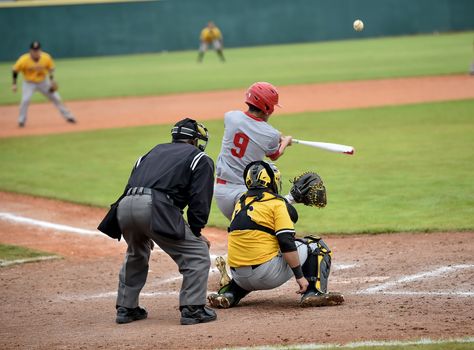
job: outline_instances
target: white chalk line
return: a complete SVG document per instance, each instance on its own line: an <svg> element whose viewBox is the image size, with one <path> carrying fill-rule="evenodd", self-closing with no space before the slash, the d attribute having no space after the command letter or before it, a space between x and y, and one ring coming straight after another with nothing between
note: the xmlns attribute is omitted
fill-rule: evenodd
<svg viewBox="0 0 474 350"><path fill-rule="evenodd" d="M89 230L75 227L67 225L58 224L40 220L33 219L21 216L6 212L0 212L0 220L2 220L33 226L44 228L56 231L88 236L97 236L105 238L109 238L105 234L97 230ZM163 251L155 245L154 250L153 248L152 253L163 253ZM210 256L214 261L217 256L221 256L223 254L211 254ZM120 242L125 243L122 239Z"/></svg>
<svg viewBox="0 0 474 350"><path fill-rule="evenodd" d="M333 264L332 266L332 270L342 270L351 269L357 267L357 264L355 263L341 263L339 264Z"/></svg>
<svg viewBox="0 0 474 350"><path fill-rule="evenodd" d="M468 291L449 291L445 292L429 291L384 291L386 292L381 292L385 295L389 295L410 296L441 296L452 297L450 296L457 297L474 297L474 292ZM359 292L356 294L360 294Z"/></svg>
<svg viewBox="0 0 474 350"><path fill-rule="evenodd" d="M420 345L443 344L455 342L460 343L474 343L474 337L466 337L464 338L451 338L440 340L435 340L427 338L423 338L419 340L411 341L369 341L353 342L345 344L323 344L317 343L288 345L280 346L272 346L264 345L266 346L246 347L221 348L221 350L270 350L293 349L301 350L306 349L320 349L343 348L377 347L409 346L416 345Z"/></svg>
<svg viewBox="0 0 474 350"><path fill-rule="evenodd" d="M59 297L59 299L67 301L74 300L88 300L93 299L108 298L113 296L117 296L117 291L111 291L109 292L105 292L94 294L67 295ZM154 292L141 292L140 296L146 297L167 296L174 296L179 294L179 291L158 291ZM157 283L148 284L149 287L155 287L165 285L174 282L182 280L182 275L180 275L157 281ZM219 272L218 268L210 268L210 274L213 273ZM207 291L209 294L216 291Z"/></svg>
<svg viewBox="0 0 474 350"><path fill-rule="evenodd" d="M105 292L96 294L82 295L64 296L60 299L67 300L83 300L104 298L108 298L112 296L116 296L118 292ZM155 287L164 285L182 280L182 275L177 275L179 276L170 277L166 279L160 280L155 283L148 284L151 287ZM140 293L140 296L149 297L176 295L180 293L176 291L161 291L157 292L150 292L146 293L144 292ZM347 268L352 268L356 266L356 264L348 264L342 265L342 269ZM219 273L218 269L213 266L210 270L210 274ZM219 255L215 255L211 254L211 260L214 260ZM216 291L208 291L208 293L214 292Z"/></svg>
<svg viewBox="0 0 474 350"><path fill-rule="evenodd" d="M19 223L38 227L50 229L58 231L72 233L81 235L92 236L99 236L104 237L104 234L96 230L90 230L69 226L67 225L57 224L45 221L33 219L5 212L0 212L0 219L7 221Z"/></svg>
<svg viewBox="0 0 474 350"><path fill-rule="evenodd" d="M458 265L446 266L440 267L434 270L430 271L423 272L411 275L404 276L394 281L390 281L376 286L370 287L364 290L357 292L357 294L369 294L382 293L386 294L403 293L408 293L406 292L384 291L389 288L393 288L403 283L412 282L418 280L422 280L428 278L435 277L451 272L462 269L474 268L474 264L460 264ZM421 293L451 293L448 295L458 295L471 296L466 294L472 292L459 292L452 291L448 292L418 292ZM435 295L443 295L441 294L432 294ZM416 293L411 295L417 295Z"/></svg>
<svg viewBox="0 0 474 350"><path fill-rule="evenodd" d="M444 296L460 296L469 297L474 296L474 292L466 291L433 292L389 291L385 290L389 288L395 287L399 284L441 275L450 272L460 269L473 268L474 265L454 265L450 266L441 267L435 270L421 273L400 278L396 281L392 281L357 292L356 294L375 294L381 292L385 294L396 295L410 295L417 296L421 295ZM66 225L58 224L40 220L33 219L6 212L0 212L0 219L8 221L64 232L88 236L97 236L104 237L104 234L96 230L89 230ZM43 257L34 259L22 259L11 261L0 261L0 266L7 266L29 262L53 259L57 257ZM358 264L352 263L333 265L333 270L343 270L355 268ZM173 282L182 279L181 275L161 281L162 284ZM333 283L344 284L348 284L353 283L354 278L347 280L334 280ZM369 281L383 280L385 277L381 276L369 277ZM162 253L163 250L156 248L151 253ZM218 255L212 254L210 259L214 260ZM215 268L211 273L217 271ZM95 298L92 294L91 298Z"/></svg>
<svg viewBox="0 0 474 350"><path fill-rule="evenodd" d="M385 281L391 277L387 276L376 276L360 277L356 277L346 278L342 279L336 276L337 277L330 278L330 284L354 284L364 282L366 283L371 282L381 282Z"/></svg>
<svg viewBox="0 0 474 350"><path fill-rule="evenodd" d="M61 257L59 256L41 256L39 257L29 258L13 260L0 260L0 267L5 267L14 265L27 263L34 262L52 260L61 259Z"/></svg>

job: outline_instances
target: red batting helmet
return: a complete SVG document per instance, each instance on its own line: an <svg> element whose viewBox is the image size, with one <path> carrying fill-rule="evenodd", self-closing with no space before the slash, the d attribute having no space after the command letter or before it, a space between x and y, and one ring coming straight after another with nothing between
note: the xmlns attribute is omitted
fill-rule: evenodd
<svg viewBox="0 0 474 350"><path fill-rule="evenodd" d="M266 82L257 82L250 86L246 93L245 103L253 106L259 109L263 112L268 116L272 114L274 110L275 105L279 106L278 103L279 97L278 92L275 87L271 84Z"/></svg>

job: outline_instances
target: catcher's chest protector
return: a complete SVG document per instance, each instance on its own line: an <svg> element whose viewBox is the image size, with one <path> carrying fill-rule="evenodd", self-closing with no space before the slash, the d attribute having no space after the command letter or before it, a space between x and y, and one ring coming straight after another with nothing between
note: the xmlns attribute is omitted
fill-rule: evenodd
<svg viewBox="0 0 474 350"><path fill-rule="evenodd" d="M253 203L257 202L263 198L263 196L258 195L247 204L245 204L245 199L247 198L244 194L240 200L240 205L241 209L234 217L231 223L228 231L231 232L237 230L257 230L261 231L266 232L273 235L275 234L274 230L267 227L254 222L248 214L248 211Z"/></svg>

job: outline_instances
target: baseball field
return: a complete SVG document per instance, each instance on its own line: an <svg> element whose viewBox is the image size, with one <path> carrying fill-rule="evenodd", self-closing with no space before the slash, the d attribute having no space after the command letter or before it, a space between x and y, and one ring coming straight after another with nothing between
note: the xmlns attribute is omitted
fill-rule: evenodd
<svg viewBox="0 0 474 350"><path fill-rule="evenodd" d="M474 78L467 73L473 59L472 44L474 32L271 46L225 50L229 61L223 64L210 51L202 64L197 64L195 51L125 56L56 60L61 95L78 120L77 125L66 125L52 105L36 94L26 128L18 129L16 122L20 94L0 93L0 243L41 250L51 260L0 267L2 287L1 348L86 348L160 348L167 349L190 348L278 347L294 349L345 345L365 349L472 349L474 345L474 185L471 177L474 171ZM223 114L228 110L245 108L243 96L246 87L255 81L270 81L279 88L281 106L269 120L280 131L299 139L352 145L357 150L353 156L332 153L293 144L276 163L282 172L284 193L289 190L291 179L304 171L315 170L322 176L328 191L328 206L323 209L297 206L301 218L295 228L300 235L315 233L323 236L334 252L330 289L343 292L347 303L335 308L299 309L292 281L276 290L250 294L237 308L218 311L218 322L185 328L179 325L177 296L181 278L172 260L158 248L152 255L148 282L142 294L142 303L149 311L149 319L120 327L114 324L117 275L126 246L103 236L95 229L110 203L114 202L123 189L134 161L157 143L169 141L171 124L187 115L205 123L211 135L206 152L216 160L223 132ZM226 255L226 220L213 203L209 226L203 233L211 240L213 256ZM0 85L9 86L12 61L0 63ZM0 260L22 260L9 246L0 250ZM217 289L218 274L214 267L210 272L209 291ZM36 256L28 251L24 257Z"/></svg>

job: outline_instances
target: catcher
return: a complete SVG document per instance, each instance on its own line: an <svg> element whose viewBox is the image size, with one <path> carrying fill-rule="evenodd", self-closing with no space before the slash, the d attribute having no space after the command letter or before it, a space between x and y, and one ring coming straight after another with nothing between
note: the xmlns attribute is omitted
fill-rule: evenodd
<svg viewBox="0 0 474 350"><path fill-rule="evenodd" d="M241 299L252 291L273 289L282 285L294 275L298 288L297 293L303 294L299 303L302 307L339 305L344 302L344 296L339 293L328 293L327 288L331 262L331 251L320 237L308 236L303 239L295 238L294 224L298 219L297 210L284 198L278 194L281 187L279 171L275 166L264 161L254 161L244 169L244 178L248 191L242 195L236 206L229 229L228 246L228 262L230 266L232 278L228 284L221 287L219 291L208 296L208 301L212 307L227 308L237 305ZM316 173L306 173L294 180L291 192L295 200L304 204L322 207L326 206L326 191L321 179ZM222 275L226 274L223 258L217 260ZM225 282L225 275L220 280Z"/></svg>

